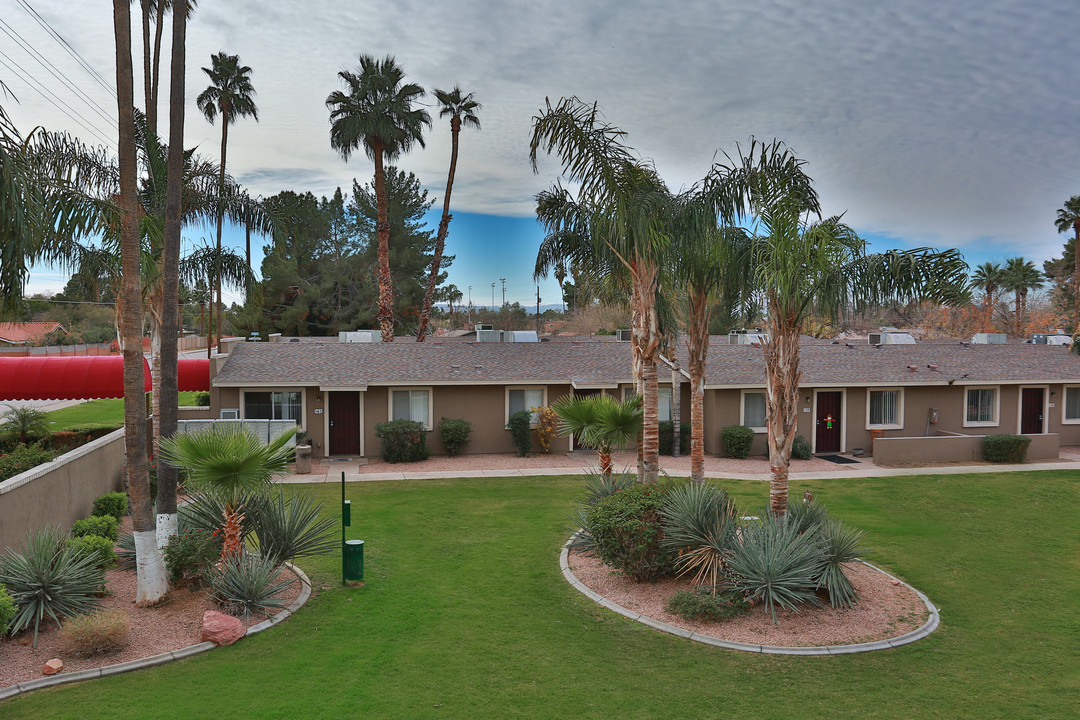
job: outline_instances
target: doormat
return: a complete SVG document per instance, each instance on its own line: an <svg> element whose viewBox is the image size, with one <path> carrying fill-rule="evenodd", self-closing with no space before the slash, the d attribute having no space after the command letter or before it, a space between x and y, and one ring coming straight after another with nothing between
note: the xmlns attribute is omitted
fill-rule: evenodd
<svg viewBox="0 0 1080 720"><path fill-rule="evenodd" d="M839 464L857 464L859 461L855 459L837 455L820 455L816 458Z"/></svg>

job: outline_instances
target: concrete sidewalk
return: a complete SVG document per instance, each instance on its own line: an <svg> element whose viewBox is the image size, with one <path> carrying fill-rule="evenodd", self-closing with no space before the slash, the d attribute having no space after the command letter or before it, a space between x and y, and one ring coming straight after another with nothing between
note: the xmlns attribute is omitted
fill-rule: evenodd
<svg viewBox="0 0 1080 720"><path fill-rule="evenodd" d="M468 468L467 456L460 458L464 467L453 470L360 473L360 461L349 461L326 463L326 473L291 474L280 477L276 482L285 484L296 483L317 483L340 482L343 471L346 483L404 480L491 477L580 475L588 469L599 470L595 464L584 467L517 468L510 466L498 469ZM837 471L790 472L790 480L816 480L820 479L897 477L932 474L950 474L1028 472L1048 470L1065 470L1080 471L1080 455L1070 452L1062 452L1059 461L1001 465L982 464L893 468L879 467L868 461L859 461L853 464L839 465ZM769 473L707 472L706 478L770 481Z"/></svg>

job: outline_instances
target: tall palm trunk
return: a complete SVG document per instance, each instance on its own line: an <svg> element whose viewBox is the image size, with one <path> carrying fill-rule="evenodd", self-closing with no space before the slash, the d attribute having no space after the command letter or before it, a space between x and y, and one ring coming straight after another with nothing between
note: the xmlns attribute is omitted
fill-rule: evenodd
<svg viewBox="0 0 1080 720"><path fill-rule="evenodd" d="M1074 318L1073 333L1080 333L1080 217L1073 220L1073 226L1075 234L1074 249Z"/></svg>
<svg viewBox="0 0 1080 720"><path fill-rule="evenodd" d="M385 182L385 173L383 161L383 144L376 142L372 144L375 167L375 186L377 205L378 265L378 276L379 294L378 317L381 330L382 342L394 342L392 281L389 260L389 241L388 200Z"/></svg>
<svg viewBox="0 0 1080 720"><path fill-rule="evenodd" d="M221 113L222 127L221 156L219 178L219 205L216 232L216 246L219 259L222 251L222 232L224 212L224 201L225 177L227 142L227 131L230 120L230 115L227 108L223 108ZM215 275L215 291L217 296L216 323L219 344L222 334L222 320L223 306L221 273L219 268Z"/></svg>
<svg viewBox="0 0 1080 720"><path fill-rule="evenodd" d="M659 475L658 395L656 362L661 340L654 301L659 268L650 263L636 259L631 268L634 286L632 294L632 333L637 339L640 367L640 390L643 403L643 423L641 447L641 465L639 469L639 479L648 482L656 481Z"/></svg>
<svg viewBox="0 0 1080 720"><path fill-rule="evenodd" d="M153 48L153 59L151 71L151 91L152 103L148 103L147 112L148 125L155 134L157 133L160 58L165 8L166 0L156 0L155 37Z"/></svg>
<svg viewBox="0 0 1080 720"><path fill-rule="evenodd" d="M151 63L152 49L150 43L150 26L151 4L153 0L141 0L141 8L143 55L143 77L145 113L148 126L152 132L156 132L156 104L153 94L151 83Z"/></svg>
<svg viewBox="0 0 1080 720"><path fill-rule="evenodd" d="M455 115L451 120L452 144L451 157L442 215L437 234L430 274L423 304L417 338L417 342L423 342L427 333L430 313L444 249L449 223L452 217L449 211L452 188L456 170L459 146L459 136L461 124L460 117Z"/></svg>
<svg viewBox="0 0 1080 720"><path fill-rule="evenodd" d="M709 343L708 326L708 304L706 294L702 292L696 292L689 295L688 355L688 369L690 377L691 426L691 479L696 482L704 482L704 415L703 408L704 386L704 372Z"/></svg>
<svg viewBox="0 0 1080 720"><path fill-rule="evenodd" d="M121 241L123 275L121 301L124 307L123 330L124 343L125 433L126 461L134 531L138 585L136 603L143 606L155 603L168 591L165 569L156 545L146 452L146 434L144 386L144 363L141 344L141 321L142 317L140 247L137 220L137 167L134 120L134 96L131 50L130 9L127 0L114 0L113 5L116 46L116 80L118 108L118 147L120 175Z"/></svg>
<svg viewBox="0 0 1080 720"><path fill-rule="evenodd" d="M681 371L677 355L677 346L673 355L671 368L672 382L672 394L671 409L673 429L673 436L672 455L675 459L681 457Z"/></svg>
<svg viewBox="0 0 1080 720"><path fill-rule="evenodd" d="M178 338L180 331L179 304L179 265L182 206L184 109L186 54L186 2L178 2L173 10L172 47L170 89L170 132L162 261L160 322L157 361L158 376L155 380L154 397L161 400L155 412L157 438L174 436L178 425ZM158 462L157 545L163 548L178 528L176 493L178 478L177 470L162 459L155 443L155 450Z"/></svg>
<svg viewBox="0 0 1080 720"><path fill-rule="evenodd" d="M770 301L769 319L766 324L769 337L763 344L766 368L767 386L766 394L768 439L771 471L770 494L770 509L774 515L781 517L786 514L788 499L788 482L791 451L796 429L801 373L798 369L800 352L798 324L794 322L782 323L780 316L781 309Z"/></svg>

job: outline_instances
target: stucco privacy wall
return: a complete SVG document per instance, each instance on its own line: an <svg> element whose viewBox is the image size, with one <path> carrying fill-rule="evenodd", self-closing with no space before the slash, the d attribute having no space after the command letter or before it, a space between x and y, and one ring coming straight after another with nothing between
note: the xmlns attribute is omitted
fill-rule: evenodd
<svg viewBox="0 0 1080 720"><path fill-rule="evenodd" d="M983 436L932 436L928 437L911 437L881 438L875 441L874 454L874 464L884 466L980 461L984 460L983 445ZM1037 461L1055 459L1059 456L1059 437L1056 433L1036 435L1028 435L1032 441L1026 456L1028 461Z"/></svg>
<svg viewBox="0 0 1080 720"><path fill-rule="evenodd" d="M30 530L60 524L65 532L78 520L89 515L95 498L107 492L122 490L125 453L124 430L119 429L42 465L0 483L0 548L19 546Z"/></svg>

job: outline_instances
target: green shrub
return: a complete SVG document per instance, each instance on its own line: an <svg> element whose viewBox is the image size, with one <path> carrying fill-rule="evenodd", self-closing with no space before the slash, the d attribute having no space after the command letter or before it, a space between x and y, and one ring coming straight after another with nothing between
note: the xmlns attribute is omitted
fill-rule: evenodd
<svg viewBox="0 0 1080 720"><path fill-rule="evenodd" d="M637 582L649 581L672 571L675 553L662 545L663 533L660 514L666 495L676 483L665 480L654 483L635 483L629 487L601 499L587 511L586 517L590 534L597 552L604 563L620 571Z"/></svg>
<svg viewBox="0 0 1080 720"><path fill-rule="evenodd" d="M741 543L734 544L728 563L732 589L739 591L750 601L761 601L777 623L777 606L794 611L803 602L819 604L814 587L824 559L819 527L800 534L796 525L766 513L760 522L754 522L743 527Z"/></svg>
<svg viewBox="0 0 1080 720"><path fill-rule="evenodd" d="M105 515L101 516L93 516L76 521L73 526L71 532L72 536L79 537L90 535L95 535L101 537L106 538L115 543L118 539L118 524L116 518L110 515Z"/></svg>
<svg viewBox="0 0 1080 720"><path fill-rule="evenodd" d="M514 446L516 447L520 456L528 456L532 450L531 423L532 413L526 409L512 414L506 427L511 431Z"/></svg>
<svg viewBox="0 0 1080 720"><path fill-rule="evenodd" d="M169 537L168 542L162 553L170 583L175 586L186 580L201 585L207 581L213 564L220 557L223 539L219 530L208 531L201 529L187 529Z"/></svg>
<svg viewBox="0 0 1080 720"><path fill-rule="evenodd" d="M66 429L71 432L86 436L87 440L94 440L110 433L123 426L111 423L82 423L78 424L69 425Z"/></svg>
<svg viewBox="0 0 1080 720"><path fill-rule="evenodd" d="M113 516L119 523L127 513L129 501L126 493L122 492L110 492L102 495L94 500L92 515L97 516Z"/></svg>
<svg viewBox="0 0 1080 720"><path fill-rule="evenodd" d="M680 576L692 572L695 585L704 585L714 590L723 582L727 558L736 539L737 523L737 510L724 490L709 484L691 483L672 488L667 494L660 512L664 537L663 546L677 555L676 564Z"/></svg>
<svg viewBox="0 0 1080 720"><path fill-rule="evenodd" d="M453 419L443 417L439 425L440 439L448 455L453 456L459 455L468 443L472 428L471 423L463 419Z"/></svg>
<svg viewBox="0 0 1080 720"><path fill-rule="evenodd" d="M1027 450L1032 441L1031 437L1012 434L996 434L985 436L983 441L984 457L986 461L994 463L1008 463L1012 464L1025 462Z"/></svg>
<svg viewBox="0 0 1080 720"><path fill-rule="evenodd" d="M754 436L753 430L746 426L738 425L724 427L721 432L721 440L725 454L731 458L743 459L749 456Z"/></svg>
<svg viewBox="0 0 1080 720"><path fill-rule="evenodd" d="M128 644L129 626L127 617L121 610L111 609L79 616L68 621L61 632L61 643L65 652L84 657L109 654L121 650Z"/></svg>
<svg viewBox="0 0 1080 720"><path fill-rule="evenodd" d="M83 444L86 440L85 436L79 434L71 431L56 431L51 433L50 437L42 444L58 454L65 453Z"/></svg>
<svg viewBox="0 0 1080 720"><path fill-rule="evenodd" d="M195 391L193 397L195 406L204 407L209 407L211 404L209 391Z"/></svg>
<svg viewBox="0 0 1080 720"><path fill-rule="evenodd" d="M11 623L10 632L16 633L32 625L34 629L33 641L35 649L40 622L48 616L59 626L61 617L67 618L90 612L99 605L96 595L104 581L104 575L92 556L79 554L75 548L66 546L64 536L58 527L47 527L29 534L22 544L21 552L9 551L0 561L0 584L4 585L19 609Z"/></svg>
<svg viewBox="0 0 1080 720"><path fill-rule="evenodd" d="M659 453L662 455L673 455L673 421L661 421L658 423L659 441ZM688 455L690 452L691 430L689 423L680 423L680 455Z"/></svg>
<svg viewBox="0 0 1080 720"><path fill-rule="evenodd" d="M39 443L28 445L20 443L9 452L0 455L0 481L5 480L54 459L56 454L43 448Z"/></svg>
<svg viewBox="0 0 1080 720"><path fill-rule="evenodd" d="M840 520L828 520L821 527L824 557L824 562L817 579L817 587L827 590L832 608L851 607L858 599L857 592L844 571L843 564L854 562L865 552L862 542L865 535L864 531L846 526Z"/></svg>
<svg viewBox="0 0 1080 720"><path fill-rule="evenodd" d="M380 454L385 461L390 463L419 461L427 459L430 454L427 444L427 434L422 423L409 420L395 420L376 425L375 436L381 440Z"/></svg>
<svg viewBox="0 0 1080 720"><path fill-rule="evenodd" d="M681 590L666 600L665 605L666 611L691 621L715 621L733 618L739 615L749 612L749 606L742 598L732 594L715 594L703 588L698 588L692 591Z"/></svg>
<svg viewBox="0 0 1080 720"><path fill-rule="evenodd" d="M279 489L276 495L272 493L256 497L248 504L246 514L250 521L258 541L259 554L269 559L276 565L302 557L328 554L338 551L340 541L336 534L338 519L333 516L319 517L323 507L310 492L302 492L285 497L284 492Z"/></svg>
<svg viewBox="0 0 1080 720"><path fill-rule="evenodd" d="M12 620L15 616L17 609L14 601L8 593L4 585L0 584L0 636L3 636L7 631Z"/></svg>
<svg viewBox="0 0 1080 720"><path fill-rule="evenodd" d="M95 535L88 535L70 538L66 544L81 555L89 555L93 556L98 567L104 570L113 566L117 560L117 556L114 546L114 541Z"/></svg>
<svg viewBox="0 0 1080 720"><path fill-rule="evenodd" d="M810 460L813 456L811 444L806 438L801 435L797 435L793 441L792 450L792 457L801 460Z"/></svg>
<svg viewBox="0 0 1080 720"><path fill-rule="evenodd" d="M588 521L588 510L600 500L623 490L636 483L636 475L628 471L606 475L602 472L590 468L584 472L584 485L585 495L584 502L571 514L572 530L582 530L575 541L574 546L582 550L591 552L594 548Z"/></svg>
<svg viewBox="0 0 1080 720"><path fill-rule="evenodd" d="M220 605L232 612L242 612L245 617L257 612L263 612L284 607L286 602L278 596L286 592L293 583L293 579L277 580L281 568L268 558L246 554L242 554L228 559L212 573L210 586L211 594Z"/></svg>

